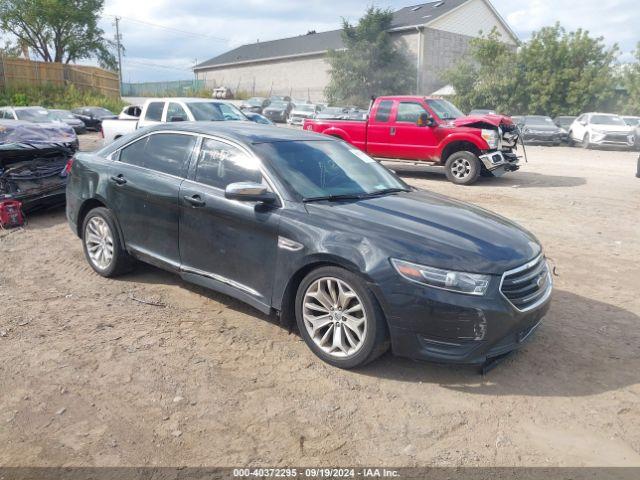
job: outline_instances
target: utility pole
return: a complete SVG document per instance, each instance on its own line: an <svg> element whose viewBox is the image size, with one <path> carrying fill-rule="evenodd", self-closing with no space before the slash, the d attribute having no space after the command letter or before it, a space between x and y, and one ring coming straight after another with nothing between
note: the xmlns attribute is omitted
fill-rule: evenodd
<svg viewBox="0 0 640 480"><path fill-rule="evenodd" d="M122 53L121 36L119 30L119 23L121 18L117 16L115 18L116 40L118 56L118 70L120 86L120 90L122 90L122 58L121 51Z"/></svg>

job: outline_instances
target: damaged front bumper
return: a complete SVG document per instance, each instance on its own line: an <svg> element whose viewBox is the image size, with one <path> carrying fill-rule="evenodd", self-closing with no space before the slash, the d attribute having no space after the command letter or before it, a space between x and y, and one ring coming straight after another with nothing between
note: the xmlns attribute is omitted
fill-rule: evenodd
<svg viewBox="0 0 640 480"><path fill-rule="evenodd" d="M491 173L495 176L502 176L504 173L516 171L520 168L519 163L519 159L517 155L511 152L494 151L483 154L479 157L483 165L485 170Z"/></svg>
<svg viewBox="0 0 640 480"><path fill-rule="evenodd" d="M499 291L499 279L493 279L487 296L480 297L464 295L417 285L398 284L386 287L383 306L388 319L393 354L419 360L440 363L480 366L518 349L530 339L549 309L551 298L551 292L537 306L525 311L517 310Z"/></svg>

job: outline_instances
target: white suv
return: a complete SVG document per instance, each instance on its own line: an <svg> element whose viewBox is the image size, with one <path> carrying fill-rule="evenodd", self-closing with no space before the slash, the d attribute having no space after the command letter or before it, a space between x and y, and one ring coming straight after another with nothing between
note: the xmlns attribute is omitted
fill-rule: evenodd
<svg viewBox="0 0 640 480"><path fill-rule="evenodd" d="M589 148L593 146L613 146L629 148L633 148L635 144L635 133L634 128L626 124L620 116L612 114L596 113L587 113L578 117L571 125L569 131L569 143L572 145L579 144L584 148Z"/></svg>

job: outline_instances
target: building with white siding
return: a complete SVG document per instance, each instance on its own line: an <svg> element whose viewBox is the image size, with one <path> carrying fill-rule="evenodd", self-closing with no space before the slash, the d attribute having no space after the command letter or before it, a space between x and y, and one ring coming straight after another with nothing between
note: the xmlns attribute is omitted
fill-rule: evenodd
<svg viewBox="0 0 640 480"><path fill-rule="evenodd" d="M340 30L319 33L311 32L306 35L244 45L222 54L197 65L194 69L197 78L204 81L208 87L224 86L236 91L247 91L253 94L289 95L294 98L307 98L313 101L324 100L324 90L329 81L328 65L326 58L328 49L344 49ZM420 94L429 94L444 86L441 73L456 63L466 52L471 39L487 33L496 28L505 42L515 46L519 39L488 0L440 0L406 7L395 12L390 32L403 51L416 66L417 78L416 92Z"/></svg>

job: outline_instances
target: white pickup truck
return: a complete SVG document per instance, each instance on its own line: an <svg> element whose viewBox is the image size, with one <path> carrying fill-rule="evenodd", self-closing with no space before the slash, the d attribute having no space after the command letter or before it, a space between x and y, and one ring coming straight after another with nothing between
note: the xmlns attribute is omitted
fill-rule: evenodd
<svg viewBox="0 0 640 480"><path fill-rule="evenodd" d="M191 121L248 121L247 117L233 104L220 100L201 98L154 98L146 101L142 107L139 118L104 120L102 124L102 134L106 145L123 136L133 132L138 129L157 124L168 122Z"/></svg>

